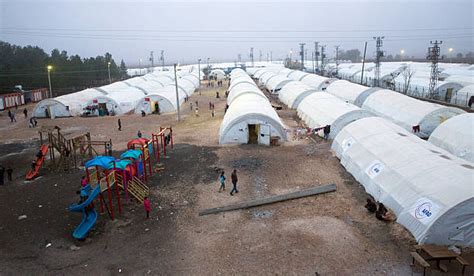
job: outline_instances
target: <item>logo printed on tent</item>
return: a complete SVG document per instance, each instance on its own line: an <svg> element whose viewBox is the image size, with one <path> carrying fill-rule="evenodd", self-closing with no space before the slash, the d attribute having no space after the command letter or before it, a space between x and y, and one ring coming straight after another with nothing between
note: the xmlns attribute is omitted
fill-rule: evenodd
<svg viewBox="0 0 474 276"><path fill-rule="evenodd" d="M373 179L374 178L383 170L384 166L384 165L381 161L377 160L375 160L367 167L366 172L369 177Z"/></svg>
<svg viewBox="0 0 474 276"><path fill-rule="evenodd" d="M426 224L430 221L435 217L436 217L439 212L441 208L438 205L427 198L421 198L417 201L416 201L414 205L412 206L411 211L412 216L424 224Z"/></svg>

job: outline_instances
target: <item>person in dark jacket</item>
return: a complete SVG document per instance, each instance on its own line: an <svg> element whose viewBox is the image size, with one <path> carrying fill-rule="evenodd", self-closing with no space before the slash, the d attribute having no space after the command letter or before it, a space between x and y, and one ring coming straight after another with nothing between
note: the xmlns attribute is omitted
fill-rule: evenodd
<svg viewBox="0 0 474 276"><path fill-rule="evenodd" d="M326 125L323 130L324 134L324 139L327 140L328 140L330 132L330 125Z"/></svg>
<svg viewBox="0 0 474 276"><path fill-rule="evenodd" d="M230 194L232 197L234 192L236 193L240 192L237 189L237 181L238 183L237 171L238 170L234 169L231 175L231 179L233 186L232 190L231 190Z"/></svg>
<svg viewBox="0 0 474 276"><path fill-rule="evenodd" d="M367 202L365 206L365 207L369 212L374 213L377 211L377 204L372 199L368 198L367 197Z"/></svg>

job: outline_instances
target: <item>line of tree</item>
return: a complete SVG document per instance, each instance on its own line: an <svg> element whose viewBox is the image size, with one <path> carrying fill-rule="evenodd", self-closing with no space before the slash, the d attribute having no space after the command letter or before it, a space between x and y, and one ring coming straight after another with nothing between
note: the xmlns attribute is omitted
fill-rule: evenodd
<svg viewBox="0 0 474 276"><path fill-rule="evenodd" d="M82 58L78 55L73 55L69 56L67 52L56 49L52 50L51 54L47 54L44 50L36 46L27 46L23 47L0 41L0 91L6 92L13 91L16 85L20 85L25 89L48 88L47 66L52 66L51 75L53 90L55 96L87 88L105 84L109 82L108 67L110 61L110 76L113 81L123 79L127 77L126 66L122 59L118 66L110 53L106 53L102 56L86 58Z"/></svg>

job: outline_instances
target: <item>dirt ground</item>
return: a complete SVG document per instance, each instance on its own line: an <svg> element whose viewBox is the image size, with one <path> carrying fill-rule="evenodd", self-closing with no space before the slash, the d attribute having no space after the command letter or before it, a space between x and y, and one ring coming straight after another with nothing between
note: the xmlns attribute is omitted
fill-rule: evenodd
<svg viewBox="0 0 474 276"><path fill-rule="evenodd" d="M173 125L175 144L164 163L165 171L150 178L152 208L151 219L146 220L143 207L133 201L124 204L122 213L112 222L106 213L99 216L96 226L85 241L77 241L72 238L72 232L81 220L81 214L68 212L66 208L78 200L77 192L83 172L79 169L61 173L44 168L36 181L24 182L24 175L39 146L37 129L29 129L21 107L16 111L18 123L10 123L5 111L0 114L0 164L14 168L14 180L0 187L0 275L34 274L77 275L86 273L96 275L110 274L215 275L223 274L274 275L421 275L421 269L410 267L410 251L415 242L410 234L399 224L379 221L363 207L367 196L363 188L344 169L330 150L330 143L317 137L295 138L292 131L301 125L294 110L284 109L277 111L290 131L288 142L280 146L268 147L254 145L218 146L218 130L224 114L225 98L215 99L215 90L223 96L225 88L204 89L190 97L189 102L199 101L200 112L198 118L190 109L189 103L183 104L181 121L177 123L176 114L151 115L144 117L137 115L121 116L122 131L117 130L117 117L45 119L39 121L39 128L59 126L62 132L72 136L89 131L96 140L112 140L115 157L126 149L126 142L135 137L139 129L147 138L161 126ZM243 210L204 216L197 216L200 210L335 182L337 192ZM239 176L239 194L229 196L231 168L237 168ZM429 275L460 275L460 266L451 262L448 274L434 270ZM223 168L228 179L225 192L219 193L218 174ZM212 118L208 106L210 101L216 105L216 117ZM474 255L467 250L465 256L474 265ZM472 275L474 271L471 265L465 275ZM18 220L20 215L27 215L26 219ZM28 105L30 114L34 106Z"/></svg>

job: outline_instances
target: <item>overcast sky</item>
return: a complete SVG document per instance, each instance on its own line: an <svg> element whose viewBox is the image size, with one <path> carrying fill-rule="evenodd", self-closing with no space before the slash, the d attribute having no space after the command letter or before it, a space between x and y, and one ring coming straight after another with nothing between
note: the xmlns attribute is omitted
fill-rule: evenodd
<svg viewBox="0 0 474 276"><path fill-rule="evenodd" d="M373 56L375 45L372 36L385 36L384 50L394 55L405 49L405 55L424 56L431 40L443 39L442 51L446 53L448 48L453 48L455 53L473 51L473 0L416 0L358 1L354 0L332 1L219 1L122 1L74 0L48 1L0 0L0 40L21 45L37 45L49 52L55 48L86 57L110 52L116 60L124 59L128 65L135 65L140 58L147 65L150 51L154 51L156 64L159 58L160 51L164 49L166 62L193 62L199 58L204 60L208 57L213 61L235 61L239 52L244 60L249 60L249 47L254 47L255 60L259 60L259 54L262 50L262 60L267 59L267 53L272 52L273 59L286 57L292 48L294 58L299 48L298 43L302 42L313 49L315 40L327 46L329 56L334 55L334 45L340 45L342 49L358 48L363 51L364 41L369 41L367 55Z"/></svg>

